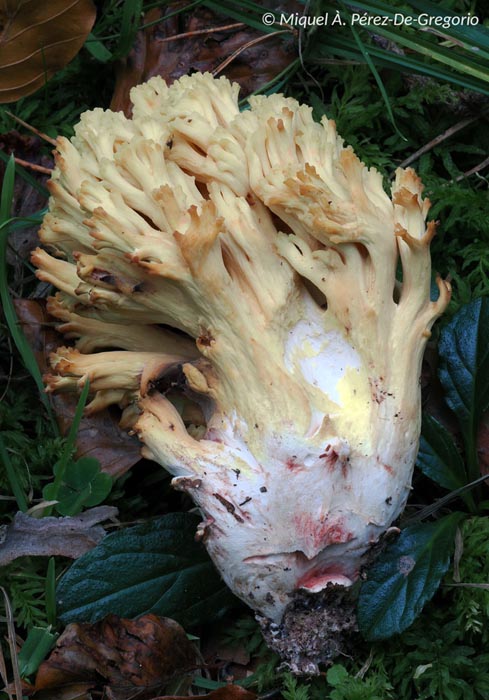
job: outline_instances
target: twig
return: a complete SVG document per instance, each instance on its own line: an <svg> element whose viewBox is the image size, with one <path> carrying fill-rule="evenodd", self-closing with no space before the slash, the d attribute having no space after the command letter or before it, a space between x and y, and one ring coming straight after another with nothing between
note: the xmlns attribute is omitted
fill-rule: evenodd
<svg viewBox="0 0 489 700"><path fill-rule="evenodd" d="M372 663L374 654L373 649L372 647L369 654L369 655L366 661L362 667L355 675L355 677L360 679L362 680L369 669Z"/></svg>
<svg viewBox="0 0 489 700"><path fill-rule="evenodd" d="M467 484L452 491L431 504L421 509L420 511L404 520L402 524L403 528L407 526L418 522L432 515L440 509L459 496L463 493L469 491L480 484L489 479L489 475L485 474Z"/></svg>
<svg viewBox="0 0 489 700"><path fill-rule="evenodd" d="M351 59L327 59L319 58L314 61L316 65L345 65L359 66L363 64L360 61Z"/></svg>
<svg viewBox="0 0 489 700"><path fill-rule="evenodd" d="M41 138L48 142L54 146L58 145L57 144L55 139L53 139L33 126L23 120L9 111L4 112L12 118L17 122Z"/></svg>
<svg viewBox="0 0 489 700"><path fill-rule="evenodd" d="M462 174L455 179L455 182L459 182L472 175L478 172L488 166L489 166L489 156L480 163Z"/></svg>
<svg viewBox="0 0 489 700"><path fill-rule="evenodd" d="M449 128L444 132L427 143L406 159L398 166L403 169L416 160L422 155L467 126L479 119L481 115L478 116L466 118Z"/></svg>
<svg viewBox="0 0 489 700"><path fill-rule="evenodd" d="M259 43L277 35L285 33L290 33L290 29L285 30L281 30L268 34L263 35L248 42L243 45L229 56L211 72L214 77L223 70L238 56L243 52L249 48Z"/></svg>
<svg viewBox="0 0 489 700"><path fill-rule="evenodd" d="M208 34L216 32L227 31L234 29L240 28L245 26L245 24L241 22L225 25L218 27L213 27L205 29L190 31L164 38L158 39L158 43L166 43L178 40L180 39L191 38L198 35Z"/></svg>
<svg viewBox="0 0 489 700"><path fill-rule="evenodd" d="M44 174L51 175L52 173L52 169L26 161L20 158L14 157L14 159L17 164L22 166Z"/></svg>

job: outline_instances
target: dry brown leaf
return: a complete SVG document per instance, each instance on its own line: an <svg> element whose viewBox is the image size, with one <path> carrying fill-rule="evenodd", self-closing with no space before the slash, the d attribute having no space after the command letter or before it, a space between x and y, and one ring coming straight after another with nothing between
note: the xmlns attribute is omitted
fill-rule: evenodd
<svg viewBox="0 0 489 700"><path fill-rule="evenodd" d="M141 459L139 441L120 428L118 424L119 417L108 409L92 416L82 418L76 440L76 459L86 456L95 458L100 462L102 470L115 478L122 475ZM41 372L45 373L48 368L47 363L49 354L66 341L54 330L54 321L46 312L44 300L30 300L22 299L15 301L15 309L24 333L34 353ZM62 434L67 434L72 423L77 404L77 397L65 394L58 394L51 399Z"/></svg>
<svg viewBox="0 0 489 700"><path fill-rule="evenodd" d="M257 700L257 695L256 694L241 687L241 686L229 684L231 685L214 690L207 694L198 696L199 700ZM152 698L151 700L188 700L188 696L165 695Z"/></svg>
<svg viewBox="0 0 489 700"><path fill-rule="evenodd" d="M117 508L108 506L100 506L87 510L80 515L69 517L47 517L40 519L18 512L11 524L0 528L0 566L4 566L20 556L63 556L75 559L91 549L101 541L106 533L100 522L116 517L118 512Z"/></svg>
<svg viewBox="0 0 489 700"><path fill-rule="evenodd" d="M95 21L96 8L92 0L50 0L44 3L37 0L4 0L0 5L0 103L12 102L32 93L44 85L51 76L70 62L82 47Z"/></svg>
<svg viewBox="0 0 489 700"><path fill-rule="evenodd" d="M170 83L183 75L198 71L214 71L225 60L237 53L225 70L225 76L241 85L241 97L245 97L271 80L297 57L296 36L291 32L272 36L238 23L203 7L165 19L167 15L184 6L187 2L172 2L162 10L151 10L144 18L144 24L155 21L160 16L162 21L138 33L134 46L127 58L119 64L114 92L110 108L115 111L123 111L130 117L129 88L158 74ZM283 3L273 3L275 10L279 11L278 5L289 14L303 7L295 0L283 0ZM247 43L259 38L260 42L240 51ZM264 9L272 3L263 2Z"/></svg>
<svg viewBox="0 0 489 700"><path fill-rule="evenodd" d="M102 471L115 478L124 474L141 459L141 445L137 438L131 436L119 427L119 416L116 409L110 408L90 416L84 416L81 420L76 439L76 458L87 457L94 457L100 462ZM52 402L56 412L58 423L63 434L67 434L72 423L73 417L77 404L77 397L65 394L52 397Z"/></svg>
<svg viewBox="0 0 489 700"><path fill-rule="evenodd" d="M152 697L169 681L184 675L195 667L196 659L195 649L188 639L182 627L173 620L149 614L133 620L123 619L113 614L94 624L69 624L59 639L51 655L39 667L35 684L36 691L55 689L93 680L93 687L105 685L105 693L118 700L134 697L137 689L137 698ZM148 689L150 694L141 692Z"/></svg>
<svg viewBox="0 0 489 700"><path fill-rule="evenodd" d="M46 691L36 692L34 696L35 700L93 700L93 696L89 691L94 687L94 681L89 683L82 683L74 684L56 689L50 689ZM31 695L32 693L27 694Z"/></svg>

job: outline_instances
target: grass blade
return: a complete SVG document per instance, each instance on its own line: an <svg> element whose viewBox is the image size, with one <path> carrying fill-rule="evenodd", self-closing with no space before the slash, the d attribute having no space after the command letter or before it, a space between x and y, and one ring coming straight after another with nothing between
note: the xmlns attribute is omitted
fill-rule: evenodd
<svg viewBox="0 0 489 700"><path fill-rule="evenodd" d="M10 216L14 193L15 177L15 160L13 154L9 158L5 171L4 180L0 197L0 223L8 219Z"/></svg>
<svg viewBox="0 0 489 700"><path fill-rule="evenodd" d="M407 141L406 137L402 134L397 126L392 109L389 98L379 74L373 62L358 33L350 20L350 29L357 45L364 59L371 71L378 86L386 107L389 118L397 134L405 141ZM343 2L340 2L347 14L349 12Z"/></svg>
<svg viewBox="0 0 489 700"><path fill-rule="evenodd" d="M45 597L46 614L48 625L56 626L56 579L55 560L53 556L49 560L46 574Z"/></svg>
<svg viewBox="0 0 489 700"><path fill-rule="evenodd" d="M14 682L15 693L17 700L23 699L22 686L19 669L16 645L16 636L12 608L6 591L2 586L0 589L3 594L6 613L6 620L8 636L8 642L10 651Z"/></svg>
<svg viewBox="0 0 489 700"><path fill-rule="evenodd" d="M375 46L369 45L368 50L369 56L377 67L429 76L437 80L449 83L484 94L489 94L489 85L480 81L449 70L438 64L428 64L414 57L406 55L394 54ZM328 44L318 43L314 45L315 51L308 56L308 60L319 64L333 56L352 61L363 63L365 62L351 40L332 35L328 39Z"/></svg>
<svg viewBox="0 0 489 700"><path fill-rule="evenodd" d="M95 59L102 63L106 63L112 59L113 55L111 51L107 49L103 43L91 32L88 36L84 46Z"/></svg>
<svg viewBox="0 0 489 700"><path fill-rule="evenodd" d="M370 29L363 27L356 33L361 42L363 32L384 37L395 44L404 47L407 53L395 53L372 42L367 46L363 40L364 52L356 40L345 34L347 29L328 33L327 42L321 40L321 33L315 33L307 57L313 63L318 54L337 56L369 64L368 56L375 66L414 72L458 85L467 89L489 94L489 32L485 27L465 26L452 26L445 28L420 26L418 12L403 9L402 14L413 18L413 27L396 26L392 24L375 26ZM372 16L381 16L392 20L399 9L375 0L365 2L355 1L348 3L348 8L364 12ZM456 13L443 10L424 0L413 0L410 5L418 8L424 13L434 16L461 16ZM337 5L327 2L321 5L321 10L334 13L337 9ZM345 23L350 25L349 29L355 30L350 21Z"/></svg>
<svg viewBox="0 0 489 700"><path fill-rule="evenodd" d="M143 0L125 0L122 14L120 35L118 44L112 55L113 59L125 57L129 52L134 42L135 37L138 30L142 11Z"/></svg>
<svg viewBox="0 0 489 700"><path fill-rule="evenodd" d="M13 200L15 176L15 158L11 156L5 172L4 180L0 197L0 297L6 322L13 340L26 367L35 381L42 402L50 418L53 429L57 432L56 424L52 415L51 407L44 389L41 373L39 369L33 352L20 328L14 306L9 294L7 268L7 244L9 228L12 222L10 215Z"/></svg>
<svg viewBox="0 0 489 700"><path fill-rule="evenodd" d="M0 461L3 463L12 492L17 502L17 505L20 511L25 512L28 510L28 504L16 471L10 460L9 454L0 432Z"/></svg>
<svg viewBox="0 0 489 700"><path fill-rule="evenodd" d="M87 378L81 393L62 455L57 463L55 471L55 477L52 486L52 496L51 500L57 499L58 493L61 487L66 470L75 448L76 437L83 414L90 388L89 380ZM51 515L54 506L48 506L44 512L44 516Z"/></svg>

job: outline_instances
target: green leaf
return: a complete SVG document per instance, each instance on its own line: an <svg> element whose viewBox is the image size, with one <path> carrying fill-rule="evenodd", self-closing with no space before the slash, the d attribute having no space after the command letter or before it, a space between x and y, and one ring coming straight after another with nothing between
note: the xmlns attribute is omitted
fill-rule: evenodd
<svg viewBox="0 0 489 700"><path fill-rule="evenodd" d="M358 622L360 630L367 640L375 640L386 639L407 629L420 613L425 603L432 598L449 566L451 553L453 549L456 529L464 514L456 512L435 522L415 524L404 529L395 543L389 545L369 569L368 579L361 587L358 603Z"/></svg>
<svg viewBox="0 0 489 700"><path fill-rule="evenodd" d="M199 517L189 513L172 513L141 525L124 529L106 536L99 545L76 561L61 580L57 589L58 611L63 622L84 621L93 622L111 613L130 618L150 612L175 619L185 626L193 626L213 619L230 607L236 600L224 585L214 568L203 546L195 542L194 537Z"/></svg>
<svg viewBox="0 0 489 700"><path fill-rule="evenodd" d="M78 514L85 507L91 507L99 504L108 496L112 487L112 478L107 474L100 471L100 464L96 458L84 457L76 461L68 462L65 466L58 461L54 468L54 473L57 478L63 470L63 481L58 484L56 480L44 488L43 497L47 500L57 500L56 509L63 516Z"/></svg>
<svg viewBox="0 0 489 700"><path fill-rule="evenodd" d="M479 298L461 308L451 321L442 331L439 344L440 364L439 375L445 390L447 403L457 416L463 430L468 436L473 431L481 415L489 406L489 298Z"/></svg>
<svg viewBox="0 0 489 700"><path fill-rule="evenodd" d="M476 434L482 413L489 407L489 298L479 298L461 308L451 321L443 330L440 336L439 347L440 362L439 367L439 377L444 388L446 401L456 415L461 427L466 447L469 479L474 480L479 474L476 446Z"/></svg>
<svg viewBox="0 0 489 700"><path fill-rule="evenodd" d="M455 490L467 484L467 476L464 463L451 434L447 431L445 427L430 415L423 414L420 444L417 460L417 466L428 477L441 486L449 490Z"/></svg>
<svg viewBox="0 0 489 700"><path fill-rule="evenodd" d="M349 675L348 672L343 665L339 664L335 664L329 668L326 675L327 680L329 684L335 687L341 685Z"/></svg>
<svg viewBox="0 0 489 700"><path fill-rule="evenodd" d="M112 52L106 48L104 44L91 32L88 36L84 46L95 59L102 63L106 63L112 59Z"/></svg>
<svg viewBox="0 0 489 700"><path fill-rule="evenodd" d="M29 631L28 635L18 655L18 662L20 674L22 678L27 678L37 671L40 664L45 658L55 642L57 635L48 628L33 627Z"/></svg>

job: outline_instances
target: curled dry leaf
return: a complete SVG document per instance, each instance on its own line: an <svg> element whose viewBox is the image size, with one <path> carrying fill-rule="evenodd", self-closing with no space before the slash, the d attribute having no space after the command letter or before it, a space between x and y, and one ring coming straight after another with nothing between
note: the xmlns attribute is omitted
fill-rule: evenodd
<svg viewBox="0 0 489 700"><path fill-rule="evenodd" d="M153 697L171 680L182 676L196 666L196 654L182 627L171 619L149 614L130 621L112 614L96 624L69 624L59 639L55 648L48 659L39 666L35 684L36 692L92 681L92 687L104 685L106 689L104 693L120 700L134 696L136 690L138 698ZM143 693L144 689L150 689L150 694Z"/></svg>
<svg viewBox="0 0 489 700"><path fill-rule="evenodd" d="M92 0L50 0L50 2L38 2L38 0L4 0L0 6L0 103L12 102L31 94L44 85L51 76L70 62L82 47L95 21L96 9Z"/></svg>
<svg viewBox="0 0 489 700"><path fill-rule="evenodd" d="M138 33L134 46L127 58L120 63L111 107L113 111L123 111L129 117L131 112L129 89L155 75L160 75L169 83L184 75L199 71L215 71L223 61L236 54L234 58L226 68L226 76L241 85L241 98L265 85L290 64L297 56L296 38L294 33L271 36L203 7L167 18L172 13L184 7L187 3L175 2L166 6L164 10L155 9L148 12L144 19L145 25L161 17L161 21ZM286 0L280 4L274 3L274 10L289 13L304 9L296 0ZM264 9L271 3L263 2ZM258 43L247 45L260 38Z"/></svg>
<svg viewBox="0 0 489 700"><path fill-rule="evenodd" d="M100 462L102 471L115 478L122 475L141 459L139 442L120 428L118 424L119 417L109 410L105 410L100 413L82 418L76 440L76 459L87 456L95 458ZM22 299L15 301L15 309L24 333L34 353L41 372L46 372L49 353L55 350L60 343L60 337L53 328L53 320L47 313L44 300L30 300ZM77 399L70 395L60 394L51 399L62 434L66 434L70 428L77 405Z"/></svg>
<svg viewBox="0 0 489 700"><path fill-rule="evenodd" d="M89 690L93 687L93 683L79 683L56 689L50 689L46 691L42 691L34 695L35 700L95 700Z"/></svg>
<svg viewBox="0 0 489 700"><path fill-rule="evenodd" d="M47 517L40 519L18 512L10 525L0 528L0 566L4 566L20 556L63 556L76 559L94 547L102 540L106 533L104 529L99 523L115 517L118 512L117 508L108 506L100 506L86 511L82 514L71 517Z"/></svg>
<svg viewBox="0 0 489 700"><path fill-rule="evenodd" d="M214 690L207 694L198 696L200 700L256 700L257 696L256 694L237 685L230 685ZM188 696L165 695L153 698L150 700L187 700Z"/></svg>

